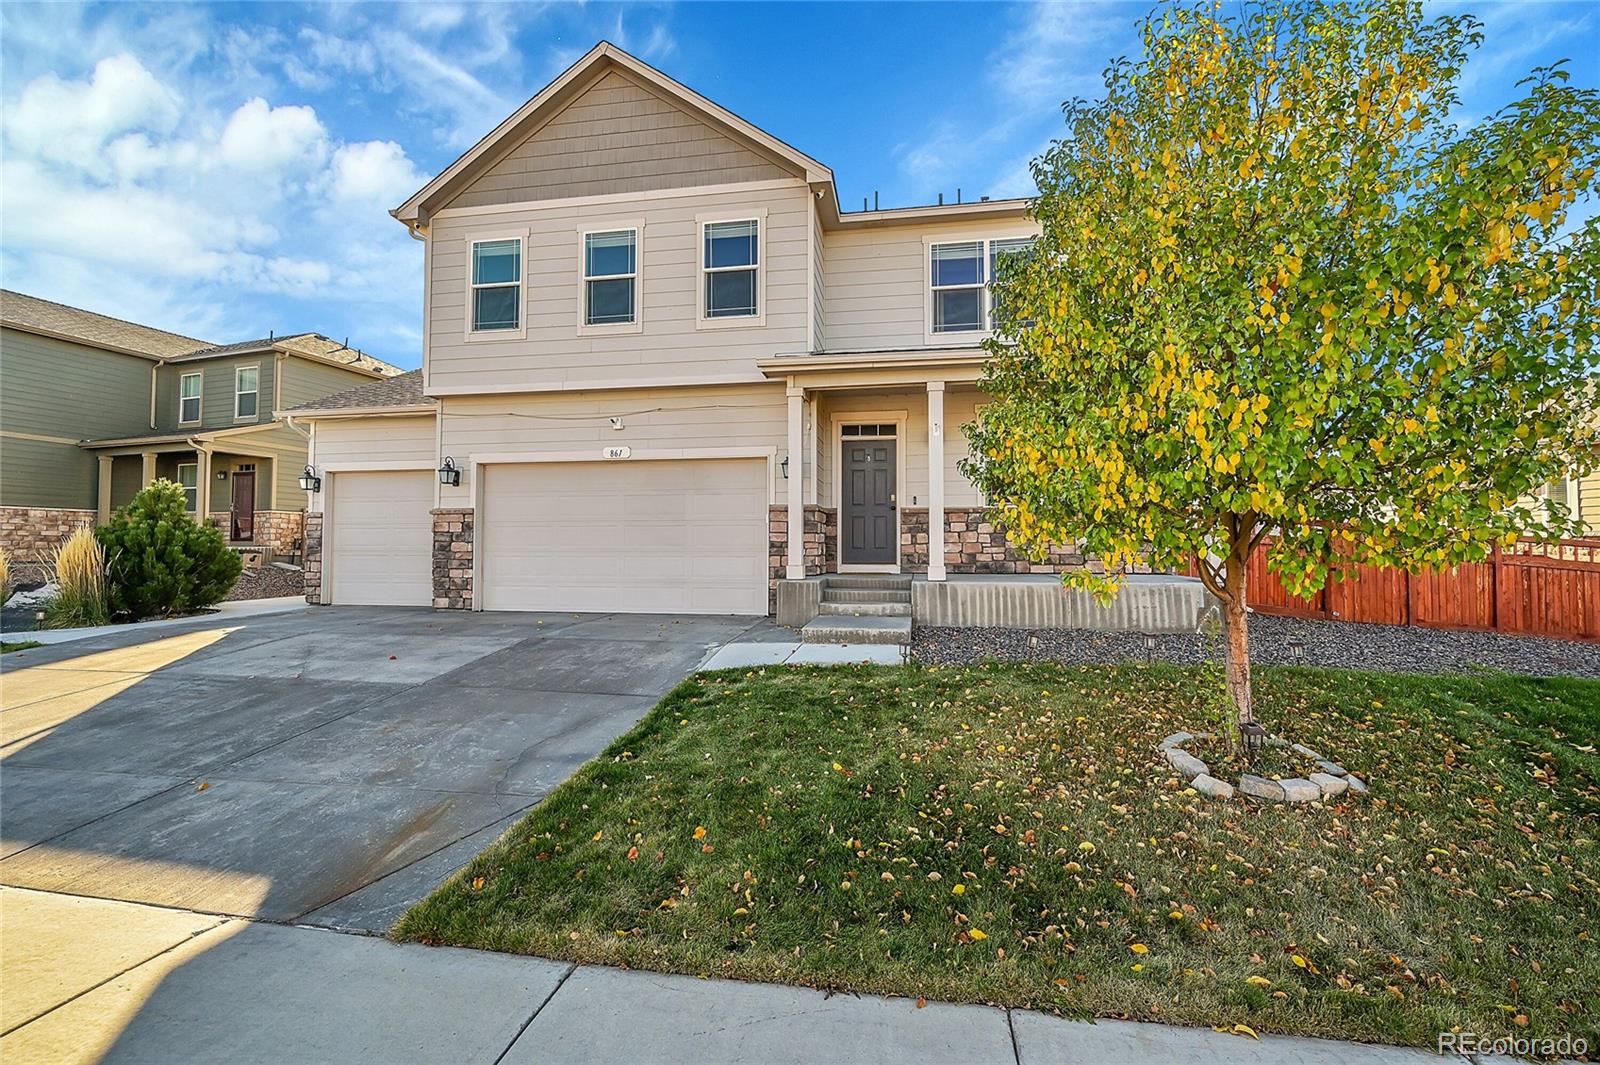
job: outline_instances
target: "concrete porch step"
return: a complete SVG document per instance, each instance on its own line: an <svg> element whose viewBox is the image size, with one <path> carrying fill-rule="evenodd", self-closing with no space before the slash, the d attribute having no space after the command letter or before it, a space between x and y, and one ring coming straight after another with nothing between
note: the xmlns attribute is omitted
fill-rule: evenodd
<svg viewBox="0 0 1600 1065"><path fill-rule="evenodd" d="M902 591L910 593L912 580L909 576L891 575L873 575L829 574L823 578L824 589L884 591Z"/></svg>
<svg viewBox="0 0 1600 1065"><path fill-rule="evenodd" d="M801 628L801 639L808 643L909 645L911 640L912 622L910 616L890 617L844 617L821 615Z"/></svg>
<svg viewBox="0 0 1600 1065"><path fill-rule="evenodd" d="M826 599L819 605L819 615L826 616L859 617L912 617L912 608L910 602L831 602Z"/></svg>
<svg viewBox="0 0 1600 1065"><path fill-rule="evenodd" d="M909 604L911 600L911 590L838 588L825 584L821 596L822 603L898 603Z"/></svg>

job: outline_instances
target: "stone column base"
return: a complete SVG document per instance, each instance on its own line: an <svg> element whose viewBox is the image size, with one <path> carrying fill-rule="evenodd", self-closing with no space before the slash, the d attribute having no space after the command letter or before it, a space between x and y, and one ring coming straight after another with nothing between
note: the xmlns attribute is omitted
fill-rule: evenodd
<svg viewBox="0 0 1600 1065"><path fill-rule="evenodd" d="M321 605L322 571L323 514L319 512L306 512L303 518L303 539L302 560L306 601L314 605Z"/></svg>
<svg viewBox="0 0 1600 1065"><path fill-rule="evenodd" d="M433 606L437 609L473 610L473 579L474 513L473 508L442 508L433 510L433 549L432 558Z"/></svg>

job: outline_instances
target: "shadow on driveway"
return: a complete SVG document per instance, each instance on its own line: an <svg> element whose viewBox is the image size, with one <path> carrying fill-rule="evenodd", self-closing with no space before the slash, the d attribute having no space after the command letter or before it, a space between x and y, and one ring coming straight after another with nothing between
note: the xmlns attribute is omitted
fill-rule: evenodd
<svg viewBox="0 0 1600 1065"><path fill-rule="evenodd" d="M0 763L6 797L0 815L0 884L149 903L205 912L379 932L580 766L634 724L660 697L719 647L760 622L753 618L612 615L436 614L428 610L329 607L142 635L134 633L7 654L0 689Z"/></svg>

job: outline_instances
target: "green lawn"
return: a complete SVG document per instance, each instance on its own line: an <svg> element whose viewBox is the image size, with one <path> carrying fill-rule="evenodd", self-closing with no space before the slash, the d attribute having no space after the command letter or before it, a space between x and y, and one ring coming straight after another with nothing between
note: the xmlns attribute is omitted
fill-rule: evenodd
<svg viewBox="0 0 1600 1065"><path fill-rule="evenodd" d="M35 648L43 645L37 641L24 640L16 642L0 642L0 653L7 653Z"/></svg>
<svg viewBox="0 0 1600 1065"><path fill-rule="evenodd" d="M1502 677L1410 677L1312 670L1258 670L1259 712L1272 731L1309 744L1370 779L1373 795L1321 809L1210 803L1186 789L1155 753L1159 738L1180 728L1205 727L1200 673L1173 667L986 666L963 668L770 669L693 677L467 868L400 921L397 937L652 969L1024 1007L1432 1046L1437 1031L1459 1025L1483 1035L1577 1033L1600 1045L1600 754L1600 682Z"/></svg>

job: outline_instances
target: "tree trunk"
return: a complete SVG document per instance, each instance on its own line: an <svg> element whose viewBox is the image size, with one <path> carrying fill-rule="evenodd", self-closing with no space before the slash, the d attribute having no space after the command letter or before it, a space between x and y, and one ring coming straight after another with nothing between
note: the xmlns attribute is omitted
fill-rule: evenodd
<svg viewBox="0 0 1600 1065"><path fill-rule="evenodd" d="M1254 720L1251 682L1247 603L1248 555L1241 556L1237 548L1226 562L1222 603L1226 642L1225 680L1227 689L1237 714L1238 724L1243 725Z"/></svg>

